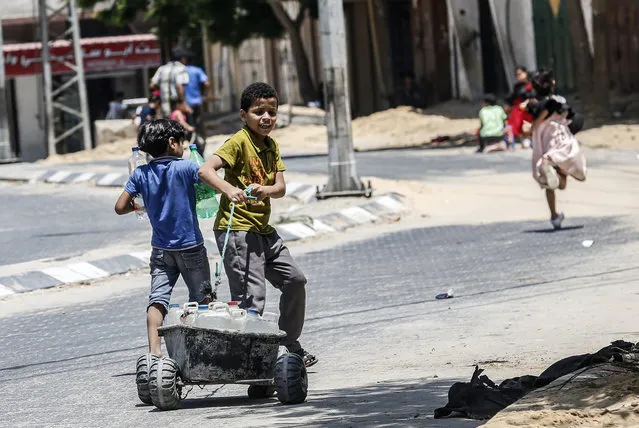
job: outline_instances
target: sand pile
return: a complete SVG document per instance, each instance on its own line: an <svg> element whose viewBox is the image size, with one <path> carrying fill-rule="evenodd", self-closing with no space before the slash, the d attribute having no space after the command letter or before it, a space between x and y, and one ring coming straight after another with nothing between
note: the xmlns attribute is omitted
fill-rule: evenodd
<svg viewBox="0 0 639 428"><path fill-rule="evenodd" d="M557 380L547 387L532 392L519 401L500 412L482 427L489 428L526 427L639 427L639 372L612 365L606 365L593 368L578 376L569 375Z"/></svg>
<svg viewBox="0 0 639 428"><path fill-rule="evenodd" d="M472 119L450 119L444 116L419 113L413 111L408 107L398 107L355 119L352 123L353 138L355 149L363 151L389 147L404 147L420 145L430 142L432 138L443 135L453 135L473 131L478 125L478 120ZM296 152L304 149L313 152L322 153L327 151L327 134L326 127L321 125L293 125L274 131L273 135L277 140L283 152Z"/></svg>
<svg viewBox="0 0 639 428"><path fill-rule="evenodd" d="M398 107L355 119L352 123L354 145L356 149L361 151L389 147L400 147L413 146L427 143L433 138L440 135L452 135L472 131L479 125L476 119L450 119L443 116L413 112L409 107ZM295 124L274 130L273 135L280 145L281 151L287 154L327 153L327 131L325 125L303 125ZM116 142L99 146L92 150L53 156L39 162L45 164L86 162L104 159L124 159L129 156L131 147L136 144L134 139L121 139ZM296 108L293 113L315 115L320 114L321 110L313 108ZM210 136L207 141L213 144L218 144L228 138L228 133Z"/></svg>

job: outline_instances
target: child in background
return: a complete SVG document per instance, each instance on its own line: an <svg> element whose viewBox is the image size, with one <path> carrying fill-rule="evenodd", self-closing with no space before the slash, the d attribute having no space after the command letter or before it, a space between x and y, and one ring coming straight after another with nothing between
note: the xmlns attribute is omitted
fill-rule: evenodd
<svg viewBox="0 0 639 428"><path fill-rule="evenodd" d="M156 117L158 109L160 105L160 101L159 97L152 95L148 100L147 104L141 107L136 117L136 125L140 126L145 123L152 120Z"/></svg>
<svg viewBox="0 0 639 428"><path fill-rule="evenodd" d="M580 149L580 145L575 135L583 126L583 118L580 114L575 113L563 97L554 94L555 81L550 70L542 69L535 74L532 82L537 98L527 103L526 108L534 118L532 130L533 144L532 172L534 178L545 191L551 217L550 221L554 229L560 229L565 218L563 213L556 210L556 189L564 190L567 185L567 179L569 175L579 181L586 181L586 160Z"/></svg>
<svg viewBox="0 0 639 428"><path fill-rule="evenodd" d="M495 143L504 143L504 127L507 116L503 108L497 104L496 97L492 94L487 94L484 98L483 106L479 113L479 117L481 126L478 131L478 142L477 153L484 152L486 144Z"/></svg>
<svg viewBox="0 0 639 428"><path fill-rule="evenodd" d="M196 129L188 123L187 118L192 112L192 110L187 103L185 99L179 99L173 103L172 113L171 111L170 119L175 121L181 124L187 132L186 137L187 141L191 139L191 135Z"/></svg>

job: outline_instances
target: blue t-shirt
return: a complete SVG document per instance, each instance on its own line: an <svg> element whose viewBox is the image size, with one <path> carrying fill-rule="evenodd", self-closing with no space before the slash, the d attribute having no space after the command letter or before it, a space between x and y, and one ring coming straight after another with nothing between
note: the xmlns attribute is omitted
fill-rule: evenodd
<svg viewBox="0 0 639 428"><path fill-rule="evenodd" d="M153 159L148 165L139 166L134 170L125 186L125 191L133 196L141 195L143 199L150 222L153 228L153 234L151 243L153 247L168 250L179 250L189 248L203 243L203 237L200 230L196 213L194 184L200 182L198 175L199 166L195 163L181 158L173 157L162 157Z"/></svg>
<svg viewBox="0 0 639 428"><path fill-rule="evenodd" d="M185 88L185 96L188 106L194 106L202 104L201 84L208 81L208 77L205 73L200 67L190 65L186 66L186 70L189 76L189 81Z"/></svg>

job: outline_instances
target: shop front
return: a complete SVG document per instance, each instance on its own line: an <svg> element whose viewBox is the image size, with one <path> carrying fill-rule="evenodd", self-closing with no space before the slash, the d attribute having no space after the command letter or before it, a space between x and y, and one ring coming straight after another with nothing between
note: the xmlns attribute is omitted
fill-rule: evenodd
<svg viewBox="0 0 639 428"><path fill-rule="evenodd" d="M82 50L88 99L88 106L91 123L106 117L109 102L113 100L117 92L122 92L125 98L138 98L148 96L149 74L161 64L160 48L153 34L107 37L85 38L80 41ZM3 46L10 127L13 150L22 161L33 161L48 156L44 127L44 98L42 76L41 43L22 43ZM51 63L54 85L59 87L69 80L71 70L68 61L73 59L71 42L64 40L55 42L50 45ZM72 136L64 144L64 151L73 151L82 149L82 143ZM60 124L68 119L62 114L53 119ZM70 94L65 104L73 103L74 94Z"/></svg>

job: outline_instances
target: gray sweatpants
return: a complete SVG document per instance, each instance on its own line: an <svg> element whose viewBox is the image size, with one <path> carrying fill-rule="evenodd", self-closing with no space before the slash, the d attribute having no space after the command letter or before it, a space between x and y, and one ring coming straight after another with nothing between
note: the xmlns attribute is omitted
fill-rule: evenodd
<svg viewBox="0 0 639 428"><path fill-rule="evenodd" d="M224 268L228 278L232 299L242 302L249 308L255 308L262 313L265 305L266 291L266 280L281 291L279 308L280 312L279 328L288 334L282 344L288 347L291 352L300 347L298 340L301 334L305 318L306 278L293 259L277 232L267 235L242 231L230 231L224 262ZM226 231L216 231L215 236L221 254Z"/></svg>

